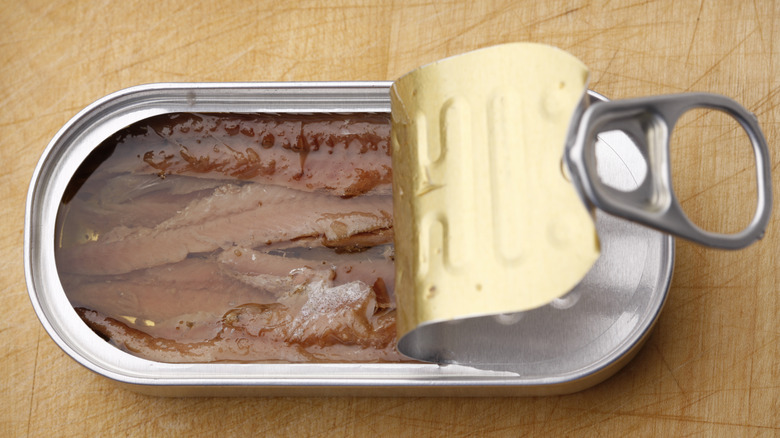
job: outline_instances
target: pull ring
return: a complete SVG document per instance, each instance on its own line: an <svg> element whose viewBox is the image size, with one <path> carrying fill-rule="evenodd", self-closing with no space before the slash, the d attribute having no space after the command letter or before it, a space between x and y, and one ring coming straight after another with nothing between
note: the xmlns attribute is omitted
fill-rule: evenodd
<svg viewBox="0 0 780 438"><path fill-rule="evenodd" d="M604 211L704 245L725 249L741 249L763 237L770 218L772 201L769 151L755 116L733 100L724 96L706 93L680 94L594 103L584 111L577 127L571 127L577 138L566 149L565 160L572 174L572 180L587 202ZM693 224L685 214L673 189L670 159L670 137L675 124L684 113L695 108L707 108L721 111L733 117L748 134L755 156L757 183L757 205L755 214L749 225L740 232L729 234L708 232ZM595 149L597 134L612 130L623 131L632 139L648 165L647 176L639 187L628 193L605 185L598 177Z"/></svg>

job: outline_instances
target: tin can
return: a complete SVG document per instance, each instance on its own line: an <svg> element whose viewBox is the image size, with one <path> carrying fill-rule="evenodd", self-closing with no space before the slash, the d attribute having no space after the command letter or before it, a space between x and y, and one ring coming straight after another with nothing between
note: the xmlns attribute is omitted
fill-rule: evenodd
<svg viewBox="0 0 780 438"><path fill-rule="evenodd" d="M476 344L504 346L517 354L499 363L467 366L443 363L437 364L409 363L163 363L142 359L117 349L96 335L79 317L68 300L58 275L54 252L58 207L67 187L82 162L104 140L124 127L153 116L174 112L307 114L316 113L390 113L389 82L311 83L154 84L127 89L105 97L86 108L63 127L47 147L33 175L26 207L24 257L28 289L34 309L51 338L72 358L89 369L139 392L161 395L370 395L374 396L535 395L567 393L587 388L611 376L631 359L646 340L665 302L673 270L674 242L671 237L598 211L595 220L602 246L602 257L578 286L567 295L541 308L510 315L496 316L493 323L510 328L502 338L485 338L467 320L459 321L450 333L454 336L468 336ZM601 178L617 185L630 184L637 169L627 165L621 148L603 148L599 156Z"/></svg>

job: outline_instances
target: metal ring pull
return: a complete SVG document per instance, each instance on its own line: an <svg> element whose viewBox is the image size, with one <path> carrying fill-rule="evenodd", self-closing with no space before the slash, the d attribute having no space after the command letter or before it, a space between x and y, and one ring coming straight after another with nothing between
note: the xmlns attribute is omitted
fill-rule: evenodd
<svg viewBox="0 0 780 438"><path fill-rule="evenodd" d="M741 249L762 238L770 218L772 200L769 151L755 116L733 100L724 96L706 93L688 93L593 103L584 111L577 127L572 129L577 136L567 149L565 159L578 190L592 205L604 211L704 245L725 249ZM707 108L722 111L737 120L748 135L754 151L757 180L757 208L751 223L739 233L725 234L705 231L691 222L685 214L673 190L670 159L670 137L675 124L684 113L695 108ZM597 134L616 129L627 134L636 145L648 165L647 176L638 188L627 193L605 185L598 177L595 149Z"/></svg>

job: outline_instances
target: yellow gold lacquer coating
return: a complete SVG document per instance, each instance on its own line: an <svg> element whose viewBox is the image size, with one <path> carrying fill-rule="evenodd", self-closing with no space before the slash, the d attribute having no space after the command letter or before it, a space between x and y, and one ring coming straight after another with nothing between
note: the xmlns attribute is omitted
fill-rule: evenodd
<svg viewBox="0 0 780 438"><path fill-rule="evenodd" d="M561 171L561 158L571 120L587 88L588 69L578 60L562 50L541 44L517 43L487 48L430 64L403 76L392 85L394 204L399 337L424 322L496 313L514 312L539 307L566 293L580 281L600 255L593 218Z"/></svg>

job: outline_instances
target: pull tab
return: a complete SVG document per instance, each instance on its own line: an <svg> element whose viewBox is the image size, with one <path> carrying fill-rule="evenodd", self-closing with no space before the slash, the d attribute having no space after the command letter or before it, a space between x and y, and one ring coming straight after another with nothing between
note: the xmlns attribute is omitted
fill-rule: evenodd
<svg viewBox="0 0 780 438"><path fill-rule="evenodd" d="M565 153L565 160L572 174L572 180L582 195L596 207L604 211L704 245L725 249L738 249L746 247L763 236L770 217L772 200L771 189L770 162L768 148L755 116L734 101L724 96L705 93L689 93L593 103L583 114L576 129L576 137ZM684 113L695 108L707 108L722 111L737 120L748 135L754 151L757 181L757 208L751 223L739 233L724 234L705 231L694 224L687 218L672 188L670 156L670 137L676 122ZM627 193L605 185L598 177L595 149L597 134L616 129L626 133L636 145L648 165L647 176L639 187Z"/></svg>

